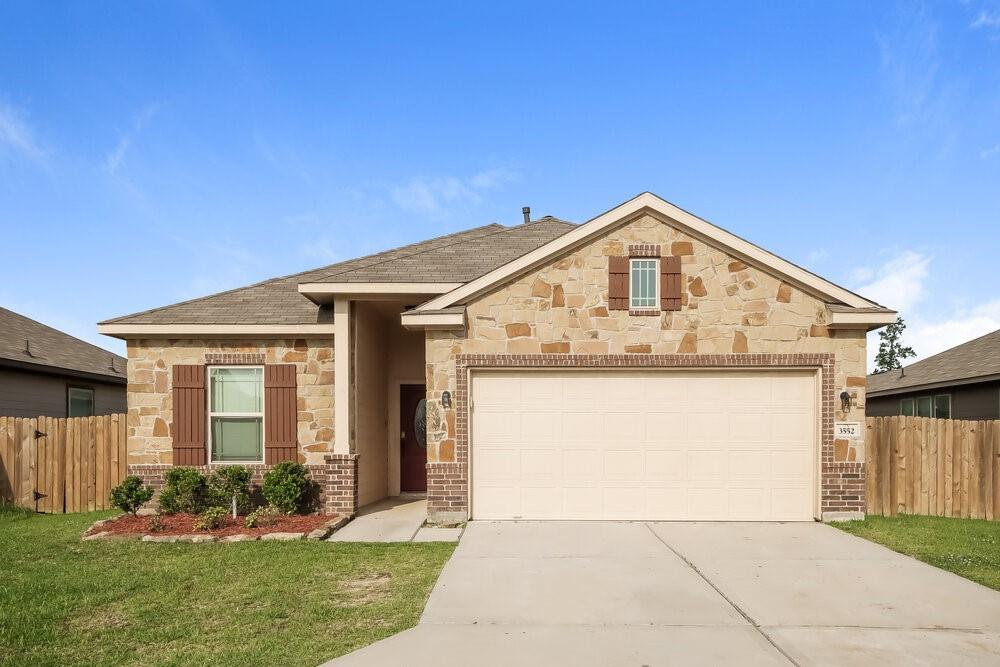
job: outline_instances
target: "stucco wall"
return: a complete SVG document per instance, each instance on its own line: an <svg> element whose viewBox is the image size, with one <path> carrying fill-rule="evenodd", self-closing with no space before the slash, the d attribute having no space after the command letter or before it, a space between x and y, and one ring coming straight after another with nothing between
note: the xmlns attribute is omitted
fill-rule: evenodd
<svg viewBox="0 0 1000 667"><path fill-rule="evenodd" d="M300 463L323 464L325 454L332 452L334 433L333 402L334 356L332 339L220 340L128 340L128 438L129 464L172 464L172 443L170 428L173 416L171 367L175 364L205 364L207 354L226 353L263 354L265 363L292 363L296 364L297 420Z"/></svg>
<svg viewBox="0 0 1000 667"><path fill-rule="evenodd" d="M455 356L459 354L657 354L827 353L834 355L834 395L846 387L854 398L853 406L845 415L836 400L835 419L864 421L865 331L827 329L830 314L823 302L648 215L635 220L467 304L468 332L428 331L426 335L426 376L428 387L428 457L430 462L455 462L455 409L443 410L440 398L444 390L456 391ZM627 311L608 311L608 255L627 255L629 244L660 244L663 255L682 255L683 309L648 317L631 316ZM835 450L837 461L864 461L863 441L837 441Z"/></svg>
<svg viewBox="0 0 1000 667"><path fill-rule="evenodd" d="M387 362L386 333L387 323L376 308L370 303L357 303L354 310L356 367L353 374L355 387L354 399L355 450L358 456L359 507L369 504L388 496L388 463L386 442Z"/></svg>

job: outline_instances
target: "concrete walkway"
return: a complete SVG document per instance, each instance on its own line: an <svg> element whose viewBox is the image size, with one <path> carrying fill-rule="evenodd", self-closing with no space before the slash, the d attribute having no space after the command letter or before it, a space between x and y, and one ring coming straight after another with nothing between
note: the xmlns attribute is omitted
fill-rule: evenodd
<svg viewBox="0 0 1000 667"><path fill-rule="evenodd" d="M434 589L418 626L330 663L338 666L399 664L440 666L534 664L611 665L716 664L785 665L840 664L865 665L1000 664L1000 593L821 524L631 523L603 522L472 522Z"/></svg>
<svg viewBox="0 0 1000 667"><path fill-rule="evenodd" d="M426 498L401 496L382 500L362 508L352 521L328 538L329 542L398 542L457 541L463 532L461 528L445 528L423 527L426 516Z"/></svg>

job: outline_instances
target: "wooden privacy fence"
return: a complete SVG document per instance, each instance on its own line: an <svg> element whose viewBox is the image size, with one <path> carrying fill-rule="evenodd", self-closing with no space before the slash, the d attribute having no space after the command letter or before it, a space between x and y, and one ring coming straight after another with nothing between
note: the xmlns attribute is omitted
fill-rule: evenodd
<svg viewBox="0 0 1000 667"><path fill-rule="evenodd" d="M870 417L866 419L867 513L879 515L913 514L987 519L1000 519L1000 421L973 421L895 416L891 417Z"/></svg>
<svg viewBox="0 0 1000 667"><path fill-rule="evenodd" d="M127 450L126 419L124 414L74 418L26 418L0 417L0 499L46 513L83 512L110 508L110 490L126 476Z"/></svg>

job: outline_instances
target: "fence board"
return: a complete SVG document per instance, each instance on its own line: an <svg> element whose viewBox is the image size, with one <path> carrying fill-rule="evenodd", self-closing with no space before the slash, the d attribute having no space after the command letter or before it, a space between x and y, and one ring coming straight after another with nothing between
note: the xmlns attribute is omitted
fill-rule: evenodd
<svg viewBox="0 0 1000 667"><path fill-rule="evenodd" d="M901 513L978 518L992 520L1000 520L1000 421L967 421L896 416L892 417L871 417L866 419L867 511L872 514L891 515Z"/></svg>
<svg viewBox="0 0 1000 667"><path fill-rule="evenodd" d="M127 466L126 420L124 414L84 418L56 418L52 417L22 418L0 416L0 500L11 502L45 513L79 512L110 507L110 491L125 478Z"/></svg>

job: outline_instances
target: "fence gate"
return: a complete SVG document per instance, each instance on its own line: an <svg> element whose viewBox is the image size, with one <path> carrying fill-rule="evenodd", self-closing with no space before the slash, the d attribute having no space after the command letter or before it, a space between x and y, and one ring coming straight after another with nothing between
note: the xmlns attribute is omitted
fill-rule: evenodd
<svg viewBox="0 0 1000 667"><path fill-rule="evenodd" d="M123 413L93 417L67 418L40 417L36 418L0 417L0 499L45 513L83 512L110 508L110 492L126 475L127 451L126 419Z"/></svg>

